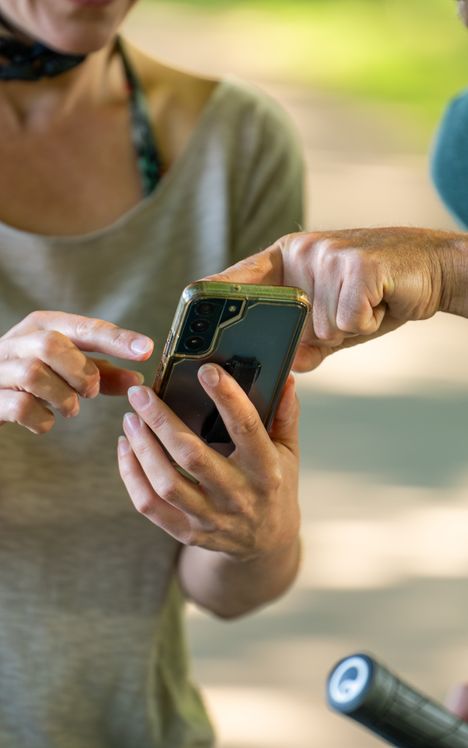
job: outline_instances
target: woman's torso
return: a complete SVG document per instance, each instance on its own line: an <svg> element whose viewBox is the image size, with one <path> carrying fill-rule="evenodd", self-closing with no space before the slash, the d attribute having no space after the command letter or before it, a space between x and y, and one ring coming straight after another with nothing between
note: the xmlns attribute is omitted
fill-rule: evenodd
<svg viewBox="0 0 468 748"><path fill-rule="evenodd" d="M58 422L52 432L40 438L11 424L1 428L0 535L0 744L9 748L92 748L117 747L201 748L212 743L211 729L197 695L188 682L181 618L181 601L173 579L179 544L134 511L118 475L115 451L123 414L129 407L124 398L101 398L83 402L79 418ZM112 221L100 214L101 226L62 232L59 223L48 233L72 233L64 238L11 226L0 214L0 336L34 309L55 309L105 319L152 336L160 353L182 287L195 278L221 270L247 251L295 228L301 219L300 161L289 133L268 101L231 82L219 83L197 115L190 133L180 154L151 197L129 203ZM150 383L156 364L155 359L141 367ZM3 183L0 195L9 190Z"/></svg>

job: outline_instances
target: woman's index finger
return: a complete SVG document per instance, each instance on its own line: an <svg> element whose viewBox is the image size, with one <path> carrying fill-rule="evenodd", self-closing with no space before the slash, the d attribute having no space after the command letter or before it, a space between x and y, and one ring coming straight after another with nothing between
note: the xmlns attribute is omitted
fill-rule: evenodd
<svg viewBox="0 0 468 748"><path fill-rule="evenodd" d="M32 313L5 335L4 339L18 335L22 335L39 330L47 330L59 332L67 337L82 351L101 353L123 359L138 360L147 360L153 352L154 342L147 336L118 326L113 323L104 320L73 314L56 311L38 311Z"/></svg>

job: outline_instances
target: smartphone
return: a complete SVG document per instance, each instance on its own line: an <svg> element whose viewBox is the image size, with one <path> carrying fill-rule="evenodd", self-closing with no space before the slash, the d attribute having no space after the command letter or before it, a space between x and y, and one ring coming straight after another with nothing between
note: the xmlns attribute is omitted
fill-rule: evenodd
<svg viewBox="0 0 468 748"><path fill-rule="evenodd" d="M468 748L468 724L450 712L441 704L428 697L401 679L372 656L364 653L358 653L343 659L334 666L327 680L327 697L329 706L336 711L351 718L391 745L404 748Z"/></svg>
<svg viewBox="0 0 468 748"><path fill-rule="evenodd" d="M155 391L186 424L189 428L220 453L227 455L233 450L233 444L215 406L198 381L197 372L202 363L213 362L220 365L233 376L255 405L266 428L271 426L282 389L288 376L310 307L306 293L299 288L220 282L200 281L187 286L182 293L164 349L154 385Z"/></svg>

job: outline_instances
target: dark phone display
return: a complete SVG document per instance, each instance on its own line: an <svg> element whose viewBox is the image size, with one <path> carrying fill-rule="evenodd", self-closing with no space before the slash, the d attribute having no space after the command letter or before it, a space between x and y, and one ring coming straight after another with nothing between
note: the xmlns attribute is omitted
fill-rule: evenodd
<svg viewBox="0 0 468 748"><path fill-rule="evenodd" d="M267 428L271 425L278 400L291 365L307 312L303 304L291 302L209 298L195 300L189 306L175 352L166 370L159 392L160 396L190 428L223 454L229 454L233 447L211 400L198 382L197 371L202 364L210 361L221 365L234 376L254 404Z"/></svg>

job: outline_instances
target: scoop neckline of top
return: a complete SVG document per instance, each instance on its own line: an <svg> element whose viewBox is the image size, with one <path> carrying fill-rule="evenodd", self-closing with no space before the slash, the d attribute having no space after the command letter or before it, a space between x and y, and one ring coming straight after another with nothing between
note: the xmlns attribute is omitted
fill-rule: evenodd
<svg viewBox="0 0 468 748"><path fill-rule="evenodd" d="M61 235L36 233L18 228L0 220L0 235L5 234L16 236L22 236L30 240L53 244L76 244L92 242L107 236L127 225L135 218L145 213L148 208L158 201L176 179L178 174L190 158L192 153L205 129L205 124L225 90L231 86L233 82L232 77L225 77L219 80L203 107L189 139L181 154L176 160L171 168L161 179L159 183L150 195L142 199L107 225L89 232L78 234L67 234Z"/></svg>

